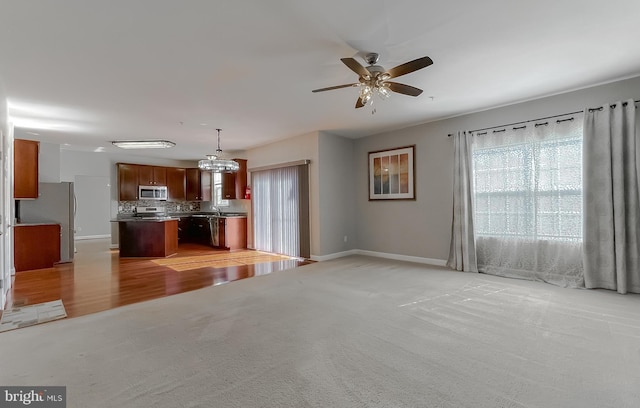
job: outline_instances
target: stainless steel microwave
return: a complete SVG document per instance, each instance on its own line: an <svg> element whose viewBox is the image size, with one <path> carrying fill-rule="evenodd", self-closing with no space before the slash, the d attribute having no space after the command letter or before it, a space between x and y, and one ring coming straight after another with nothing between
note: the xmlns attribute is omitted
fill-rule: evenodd
<svg viewBox="0 0 640 408"><path fill-rule="evenodd" d="M166 186L139 186L138 197L139 200L155 200L166 201L168 194Z"/></svg>

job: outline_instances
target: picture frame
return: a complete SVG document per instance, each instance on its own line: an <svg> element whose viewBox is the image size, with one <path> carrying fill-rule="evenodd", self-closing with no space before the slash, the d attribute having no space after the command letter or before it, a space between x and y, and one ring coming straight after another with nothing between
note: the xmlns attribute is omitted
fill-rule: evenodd
<svg viewBox="0 0 640 408"><path fill-rule="evenodd" d="M369 152L368 157L369 195L369 201L388 200L415 200L415 145L410 145L391 149Z"/></svg>

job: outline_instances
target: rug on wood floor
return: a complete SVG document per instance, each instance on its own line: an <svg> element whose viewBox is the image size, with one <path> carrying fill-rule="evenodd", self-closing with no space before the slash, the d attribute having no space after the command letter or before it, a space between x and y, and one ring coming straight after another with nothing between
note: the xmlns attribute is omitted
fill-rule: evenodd
<svg viewBox="0 0 640 408"><path fill-rule="evenodd" d="M215 268L223 268L233 266L253 265L254 264L293 260L297 259L287 256L274 254L252 250L246 250L235 252L226 252L207 255L179 257L153 260L151 261L158 265L165 266L179 272L208 267Z"/></svg>
<svg viewBox="0 0 640 408"><path fill-rule="evenodd" d="M51 321L64 318L67 316L62 300L56 300L48 302L20 307L15 308L3 311L0 321L0 332L21 328Z"/></svg>

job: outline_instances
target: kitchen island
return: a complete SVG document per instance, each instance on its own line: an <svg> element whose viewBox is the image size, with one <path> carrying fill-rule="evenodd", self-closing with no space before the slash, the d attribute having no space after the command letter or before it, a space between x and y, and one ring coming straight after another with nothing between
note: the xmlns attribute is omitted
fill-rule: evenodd
<svg viewBox="0 0 640 408"><path fill-rule="evenodd" d="M159 217L157 218L134 218L113 220L119 224L119 245L121 257L166 257L177 254L178 248L178 219L171 217Z"/></svg>

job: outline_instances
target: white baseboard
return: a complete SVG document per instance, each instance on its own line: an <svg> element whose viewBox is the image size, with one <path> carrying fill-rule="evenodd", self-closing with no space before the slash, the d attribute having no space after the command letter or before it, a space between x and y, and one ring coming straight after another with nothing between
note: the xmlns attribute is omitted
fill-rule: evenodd
<svg viewBox="0 0 640 408"><path fill-rule="evenodd" d="M349 251L345 251L331 254L327 255L311 255L310 259L314 261L326 261L343 257L352 255L356 255L358 254L357 250L347 250Z"/></svg>
<svg viewBox="0 0 640 408"><path fill-rule="evenodd" d="M418 263L437 266L446 266L446 260L430 258L412 256L364 250L356 249L320 256L316 255L311 255L311 260L318 261L325 261L339 258L352 255L362 255L375 257L396 260Z"/></svg>
<svg viewBox="0 0 640 408"><path fill-rule="evenodd" d="M119 244L110 244L110 247L108 248L113 249L119 249Z"/></svg>
<svg viewBox="0 0 640 408"><path fill-rule="evenodd" d="M77 240L83 240L98 239L109 238L112 236L109 234L105 234L107 235L95 235L79 236L75 236L74 239Z"/></svg>

